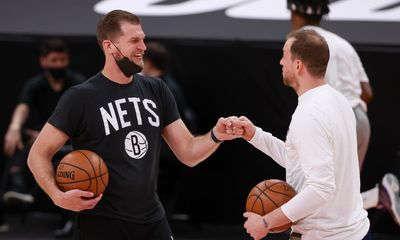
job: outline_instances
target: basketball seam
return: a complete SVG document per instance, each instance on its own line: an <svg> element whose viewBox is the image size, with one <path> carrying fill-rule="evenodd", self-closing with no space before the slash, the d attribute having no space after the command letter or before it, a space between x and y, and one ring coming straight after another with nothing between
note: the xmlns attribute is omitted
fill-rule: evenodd
<svg viewBox="0 0 400 240"><path fill-rule="evenodd" d="M260 192L257 197L261 196L259 195L265 195L277 208L278 206L278 204L269 196L268 195L268 194L264 192L267 190L269 190L267 186L267 189L263 190L256 186L256 187ZM264 207L262 203L263 209L264 211Z"/></svg>
<svg viewBox="0 0 400 240"><path fill-rule="evenodd" d="M91 166L95 176L96 176L96 173L95 168L87 155L86 156L82 150L78 150L78 152L80 152L88 161L90 165ZM96 197L98 192L98 187L97 178L95 179L96 183L95 181L96 184L95 189L96 190L94 194ZM92 183L90 180L90 187ZM91 180L93 179L91 178L90 178Z"/></svg>
<svg viewBox="0 0 400 240"><path fill-rule="evenodd" d="M100 157L98 154L97 158L98 156L99 166L99 170L100 176L99 174L100 180L105 187L107 186L103 180L102 175L103 177L103 174L101 170L102 163L104 163L101 161L105 161L101 158ZM108 169L106 165L105 165L107 170L106 172L108 175Z"/></svg>
<svg viewBox="0 0 400 240"><path fill-rule="evenodd" d="M275 191L277 190L270 189L274 186L280 184L285 186L283 187L288 187L286 186L282 183L280 182L276 182L278 183L274 183L268 186L265 187L272 192L277 193L281 195L283 195L289 197L294 197L287 194L280 192ZM296 192L293 188L289 188L291 191Z"/></svg>
<svg viewBox="0 0 400 240"><path fill-rule="evenodd" d="M265 215L265 211L262 199L259 197L261 194L255 194L251 196L255 196L256 198L255 202L254 200L253 203L251 207L252 212L253 210L255 205L258 199L259 200L261 201L261 204L263 215Z"/></svg>

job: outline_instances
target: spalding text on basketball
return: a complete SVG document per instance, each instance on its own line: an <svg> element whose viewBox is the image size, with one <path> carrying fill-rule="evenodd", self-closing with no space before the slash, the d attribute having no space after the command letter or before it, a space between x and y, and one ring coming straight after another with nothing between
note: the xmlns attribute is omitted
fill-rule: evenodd
<svg viewBox="0 0 400 240"><path fill-rule="evenodd" d="M58 178L59 177L66 178L74 180L75 178L75 171L57 171L56 173Z"/></svg>

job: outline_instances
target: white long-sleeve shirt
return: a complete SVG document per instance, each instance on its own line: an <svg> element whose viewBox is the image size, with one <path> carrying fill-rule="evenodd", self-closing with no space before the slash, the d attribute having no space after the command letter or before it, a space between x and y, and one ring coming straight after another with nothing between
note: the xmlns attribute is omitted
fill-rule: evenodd
<svg viewBox="0 0 400 240"><path fill-rule="evenodd" d="M292 227L293 231L303 234L302 239L309 240L323 239L330 240L336 239L359 240L365 236L369 228L369 222L366 211L362 208L362 199L360 193L360 182L357 149L355 118L351 107L345 97L328 85L323 85L306 92L298 98L298 104L291 121L285 142L274 137L269 133L257 128L255 135L249 142L272 158L286 169L286 181L299 193L281 208L285 215L294 223Z"/></svg>
<svg viewBox="0 0 400 240"><path fill-rule="evenodd" d="M357 53L350 43L336 34L317 26L305 26L304 29L313 29L325 38L329 47L330 55L325 77L328 84L343 94L350 103L353 108L360 104L366 112L367 107L365 102L361 100L361 92L362 94L361 82L369 82L369 79Z"/></svg>

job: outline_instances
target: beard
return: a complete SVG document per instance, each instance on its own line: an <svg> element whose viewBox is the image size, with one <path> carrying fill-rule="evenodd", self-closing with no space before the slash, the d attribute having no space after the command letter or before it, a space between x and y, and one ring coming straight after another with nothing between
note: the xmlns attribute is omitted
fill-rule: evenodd
<svg viewBox="0 0 400 240"><path fill-rule="evenodd" d="M292 88L296 91L298 88L298 84L299 86L297 79L292 75L288 76L283 75L282 78L283 76L283 83L284 85Z"/></svg>
<svg viewBox="0 0 400 240"><path fill-rule="evenodd" d="M286 86L290 86L289 81L287 77L283 76L283 84Z"/></svg>

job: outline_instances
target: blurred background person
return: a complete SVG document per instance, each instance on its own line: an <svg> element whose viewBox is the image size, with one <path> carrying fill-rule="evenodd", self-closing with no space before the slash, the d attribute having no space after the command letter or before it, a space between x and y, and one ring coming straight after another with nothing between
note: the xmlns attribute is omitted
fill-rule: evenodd
<svg viewBox="0 0 400 240"><path fill-rule="evenodd" d="M8 231L8 226L4 220L5 209L5 205L12 206L26 206L34 202L35 183L29 171L27 171L27 157L31 146L38 134L40 129L50 116L62 94L70 87L83 82L86 78L82 75L68 68L70 62L70 58L68 46L62 39L56 38L43 40L39 50L39 62L42 72L27 80L24 85L20 94L19 102L15 108L7 131L4 137L4 154L7 158L1 182L0 193L1 197L0 202L0 231ZM26 128L26 124L32 115L37 118L35 122L37 126L30 128ZM60 151L57 158L59 160L72 149L66 145Z"/></svg>
<svg viewBox="0 0 400 240"><path fill-rule="evenodd" d="M144 65L142 73L144 76L161 78L163 80L174 95L181 117L192 134L198 134L198 126L199 126L197 114L188 104L184 93L180 84L171 74L171 59L172 57L166 46L160 42L156 41L150 41L146 43L147 49L143 57ZM160 154L159 187L158 191L161 200L164 204L168 218L176 218L184 220L187 220L190 216L186 214L177 214L173 212L176 208L181 192L184 188L183 185L187 183L188 171L187 167L180 165L175 156L163 139Z"/></svg>

